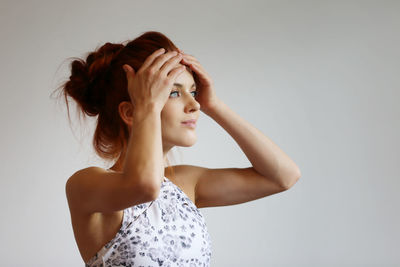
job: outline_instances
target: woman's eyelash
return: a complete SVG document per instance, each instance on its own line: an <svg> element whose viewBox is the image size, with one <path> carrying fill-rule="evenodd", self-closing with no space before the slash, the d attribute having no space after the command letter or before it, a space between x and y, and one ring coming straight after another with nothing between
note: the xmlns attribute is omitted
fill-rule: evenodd
<svg viewBox="0 0 400 267"><path fill-rule="evenodd" d="M193 91L190 93L195 93L195 97L196 96L198 95L198 91L196 90L197 91ZM179 93L179 91L173 91L169 94L178 93Z"/></svg>

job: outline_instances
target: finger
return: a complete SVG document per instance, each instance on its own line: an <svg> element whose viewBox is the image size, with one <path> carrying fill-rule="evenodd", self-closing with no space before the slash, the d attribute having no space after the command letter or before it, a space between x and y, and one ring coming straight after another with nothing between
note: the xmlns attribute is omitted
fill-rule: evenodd
<svg viewBox="0 0 400 267"><path fill-rule="evenodd" d="M201 65L197 64L190 64L190 68L196 75L199 79L211 79L207 72L203 69Z"/></svg>
<svg viewBox="0 0 400 267"><path fill-rule="evenodd" d="M175 81L178 75L184 71L186 69L185 66L180 66L175 68L168 74L168 78L170 78L170 80Z"/></svg>
<svg viewBox="0 0 400 267"><path fill-rule="evenodd" d="M124 64L123 66L123 70L125 71L127 79L129 80L129 79L134 77L135 74L135 70L129 65L128 64Z"/></svg>
<svg viewBox="0 0 400 267"><path fill-rule="evenodd" d="M124 64L123 67L124 71L127 73L134 73L134 69L129 65L128 64Z"/></svg>
<svg viewBox="0 0 400 267"><path fill-rule="evenodd" d="M201 72L205 72L201 65L199 63L191 61L183 61L183 58L182 60L182 64L189 66L191 69L200 71Z"/></svg>
<svg viewBox="0 0 400 267"><path fill-rule="evenodd" d="M164 54L165 50L164 48L161 48L155 51L149 56L148 56L144 62L141 67L141 69L144 69L151 65L155 59L156 58L161 55Z"/></svg>
<svg viewBox="0 0 400 267"><path fill-rule="evenodd" d="M184 58L190 59L196 61L198 61L194 56L186 54L183 54Z"/></svg>
<svg viewBox="0 0 400 267"><path fill-rule="evenodd" d="M179 53L176 51L170 51L168 52L158 57L157 57L149 67L153 68L158 71L165 62L171 58L177 55Z"/></svg>
<svg viewBox="0 0 400 267"><path fill-rule="evenodd" d="M203 75L203 71L196 66L197 65L191 64L190 63L189 67L192 71L193 72L199 75Z"/></svg>
<svg viewBox="0 0 400 267"><path fill-rule="evenodd" d="M196 64L200 65L200 63L196 60L195 60L188 58L183 57L182 59L182 63L183 62L189 65L192 64Z"/></svg>
<svg viewBox="0 0 400 267"><path fill-rule="evenodd" d="M182 59L179 63L183 65L187 66L187 67L189 71L190 72L194 71L192 69L192 65L194 64L198 64L193 62L194 61L185 60L183 57ZM197 65L198 66L200 65L201 68L201 65L199 64ZM198 68L199 67L195 68L198 69Z"/></svg>
<svg viewBox="0 0 400 267"><path fill-rule="evenodd" d="M190 67L191 64L193 64L193 61L185 59L186 58L181 58L183 59L179 62L182 64L186 65Z"/></svg>
<svg viewBox="0 0 400 267"><path fill-rule="evenodd" d="M171 58L161 67L160 72L165 75L167 75L173 67L175 67L179 62L182 58L182 55L179 54Z"/></svg>

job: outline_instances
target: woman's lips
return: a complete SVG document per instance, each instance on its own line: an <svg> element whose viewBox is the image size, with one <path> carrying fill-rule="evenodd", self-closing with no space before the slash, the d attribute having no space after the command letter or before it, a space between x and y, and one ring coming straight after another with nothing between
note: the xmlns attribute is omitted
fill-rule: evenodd
<svg viewBox="0 0 400 267"><path fill-rule="evenodd" d="M196 120L190 120L182 122L183 125L186 126L190 127L191 128L195 128L196 126Z"/></svg>

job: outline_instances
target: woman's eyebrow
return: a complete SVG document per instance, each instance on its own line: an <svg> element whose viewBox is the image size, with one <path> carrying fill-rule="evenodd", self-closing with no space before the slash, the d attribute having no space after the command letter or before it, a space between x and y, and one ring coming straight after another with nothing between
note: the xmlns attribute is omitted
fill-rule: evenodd
<svg viewBox="0 0 400 267"><path fill-rule="evenodd" d="M175 83L172 85L179 87L179 88L183 88L183 85L179 83ZM195 87L195 83L193 83L191 87L191 88Z"/></svg>

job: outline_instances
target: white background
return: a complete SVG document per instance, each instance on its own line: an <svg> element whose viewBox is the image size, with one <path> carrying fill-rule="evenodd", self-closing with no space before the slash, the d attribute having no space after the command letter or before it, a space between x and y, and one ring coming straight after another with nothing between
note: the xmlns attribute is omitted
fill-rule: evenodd
<svg viewBox="0 0 400 267"><path fill-rule="evenodd" d="M91 147L93 123L80 123L72 112L73 126L69 126L65 104L49 96L69 75L68 57L81 57L106 42L122 42L136 37L145 31L154 30L164 33L181 49L197 58L214 80L217 95L233 110L260 130L288 154L300 168L303 177L288 191L239 205L200 209L205 217L213 243L212 266L399 266L400 214L399 174L400 100L400 1L111 1L1 1L0 5L0 69L1 163L0 174L1 236L1 266L84 266L73 236L65 193L65 182L75 171L88 166L108 167L112 165L96 157ZM175 164L190 164L212 168L233 167L249 167L250 163L232 138L213 120L202 112L197 129L198 141L193 147L174 149Z"/></svg>

